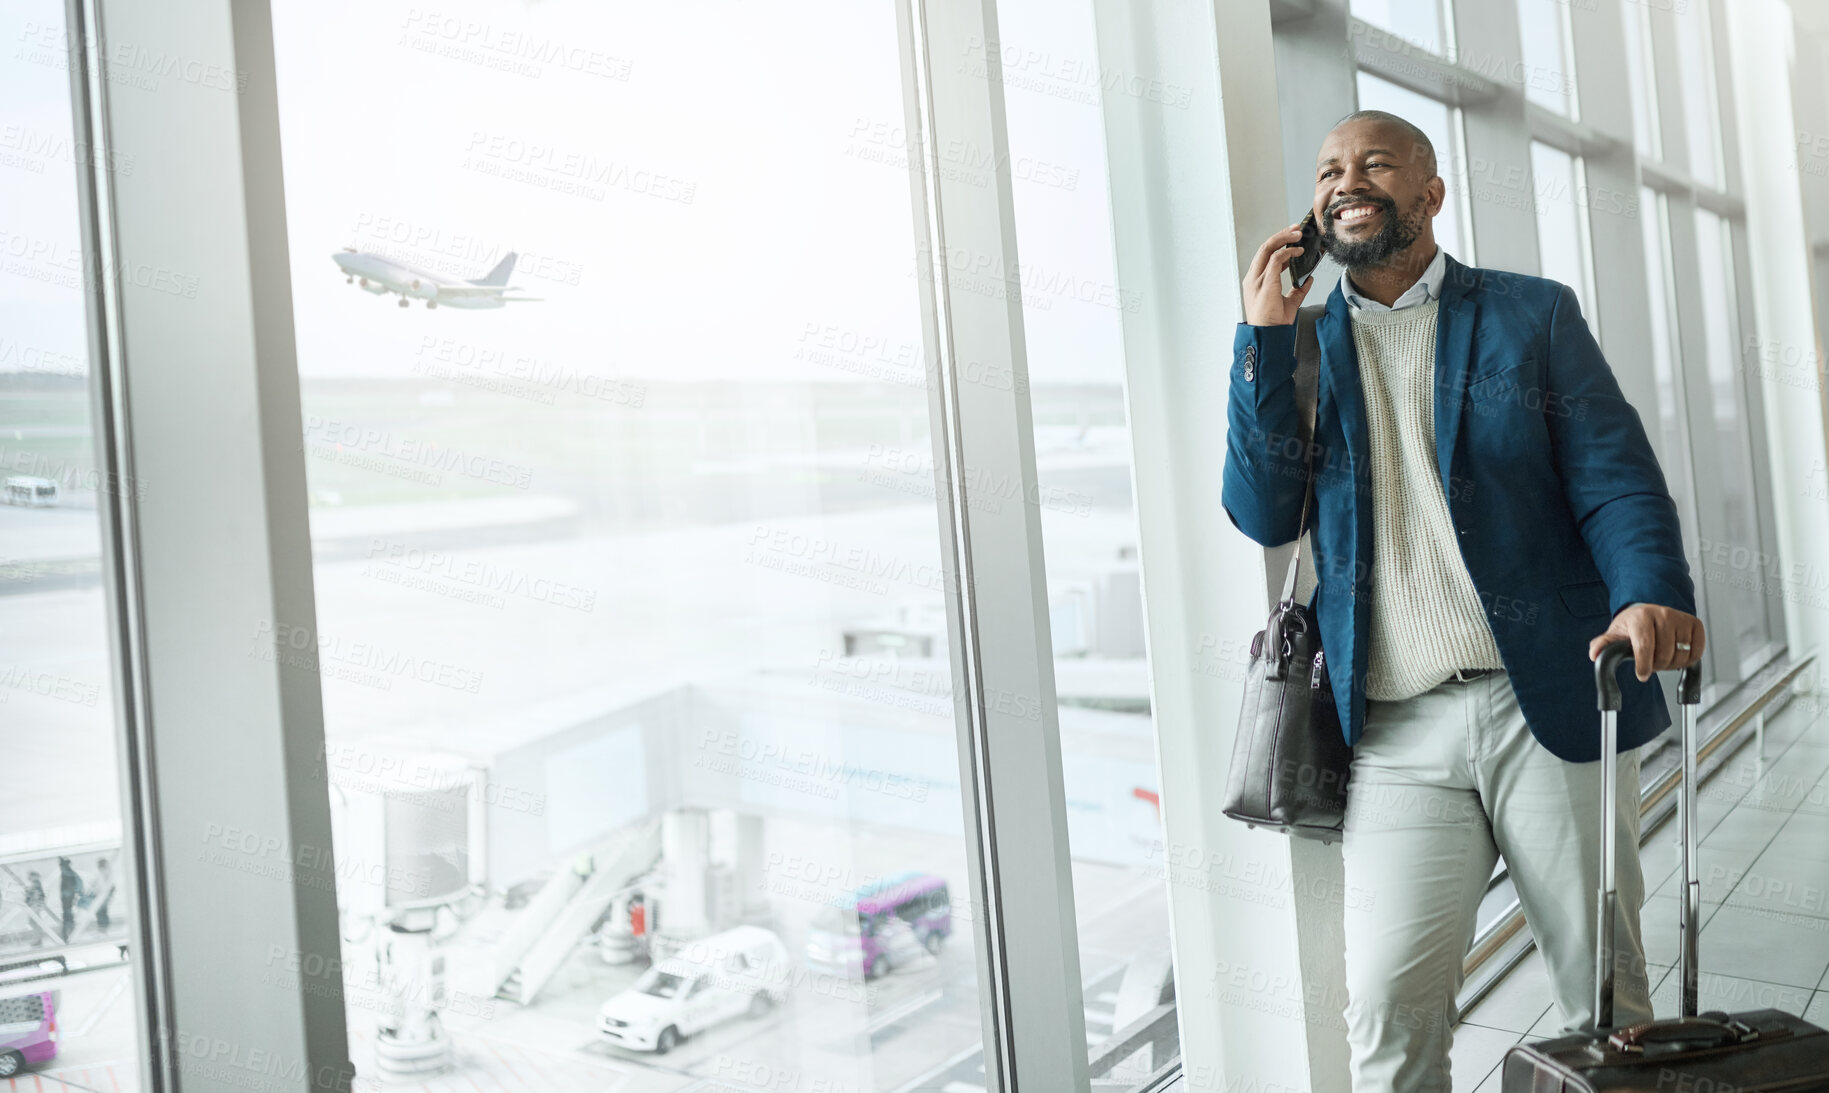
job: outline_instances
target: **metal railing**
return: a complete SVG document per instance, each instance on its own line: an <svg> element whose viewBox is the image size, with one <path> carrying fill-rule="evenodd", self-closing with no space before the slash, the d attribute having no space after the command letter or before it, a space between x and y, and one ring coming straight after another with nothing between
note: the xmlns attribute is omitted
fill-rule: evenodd
<svg viewBox="0 0 1829 1093"><path fill-rule="evenodd" d="M1765 720L1774 705L1792 697L1791 684L1817 659L1814 650L1788 663L1773 663L1749 679L1741 702L1724 710L1718 704L1704 720L1715 722L1697 751L1698 789L1721 770L1746 742L1753 740L1763 757ZM1489 926L1477 936L1464 962L1465 985L1457 1001L1457 1011L1467 1014L1534 948L1519 901L1514 898ZM1681 776L1680 762L1661 772L1641 789L1641 846L1645 845L1661 825L1675 813L1674 793ZM1749 736L1742 731L1750 725L1755 731ZM1495 886L1503 875L1495 875Z"/></svg>

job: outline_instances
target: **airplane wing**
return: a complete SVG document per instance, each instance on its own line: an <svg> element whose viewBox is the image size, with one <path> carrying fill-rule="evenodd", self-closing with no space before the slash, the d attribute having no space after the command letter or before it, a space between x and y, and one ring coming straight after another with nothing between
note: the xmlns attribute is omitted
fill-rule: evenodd
<svg viewBox="0 0 1829 1093"><path fill-rule="evenodd" d="M542 298L509 295L507 294L518 290L507 286L495 286L463 284L439 283L438 290L441 298L464 298L468 299L495 298L505 302L539 302Z"/></svg>
<svg viewBox="0 0 1829 1093"><path fill-rule="evenodd" d="M502 297L506 290L505 286L483 286L461 283L440 282L437 287L440 296L463 297L484 297L495 296Z"/></svg>

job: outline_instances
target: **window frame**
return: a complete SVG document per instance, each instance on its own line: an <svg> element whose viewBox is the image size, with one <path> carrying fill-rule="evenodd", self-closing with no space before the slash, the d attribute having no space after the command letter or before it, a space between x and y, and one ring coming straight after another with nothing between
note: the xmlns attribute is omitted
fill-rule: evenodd
<svg viewBox="0 0 1829 1093"><path fill-rule="evenodd" d="M283 960L341 959L330 855L296 855L290 848L330 846L329 799L311 772L323 749L321 700L311 648L299 655L276 638L286 629L316 634L298 395L282 206L270 22L264 5L149 9L113 0L65 0L76 140L97 153L77 158L84 239L97 465L113 481L137 486L111 491L102 514L103 555L123 800L123 884L137 898L134 973L142 1086L152 1091L209 1083L224 1056L246 1069L258 1058L315 1086L346 1089L353 1078L340 997L326 993L241 990L244 970ZM151 91L104 78L110 40L175 58L210 53L233 60L234 90L181 81ZM187 297L106 270L209 270ZM233 863L287 868L293 883L249 883ZM141 170L114 173L109 148L134 147ZM137 483L185 483L181 505L150 489L143 504ZM231 709L242 732L212 732ZM180 140L146 140L151 134L183 134Z"/></svg>
<svg viewBox="0 0 1829 1093"><path fill-rule="evenodd" d="M281 846L331 847L320 690L313 656L289 664L276 630L317 633L294 340L270 8L262 3L153 9L124 0L69 0L81 136L92 147L147 147L132 176L85 175L85 224L104 269L131 260L219 271L188 308L114 280L91 301L101 465L129 480L192 481L184 467L215 467L215 480L186 492L187 512L124 497L105 515L126 816L142 913L135 987L142 1004L142 1087L152 1091L205 1081L213 1044L303 1067L300 1087L348 1088L353 1077L340 993L236 990L237 975L279 951L342 966L332 854L311 856L317 883L276 885L252 906L234 871L197 863L194 845L201 828L260 832ZM1007 157L998 158L995 186L979 187L916 155L910 175L926 348L938 381L929 385L971 887L987 1076L993 1089L1090 1089L1038 505L972 495L1035 478ZM997 38L994 7L895 0L910 147L1006 147L1001 83L938 61ZM209 54L239 78L236 93L184 84L155 99L99 78L110 39L178 56ZM994 301L953 282L941 256L949 245L993 257L1011 291ZM960 361L1007 360L1015 383L964 383ZM264 603L273 659L248 654L249 603ZM173 362L184 360L189 383L205 378L223 390L216 400L186 398ZM222 742L220 691L236 696L243 731Z"/></svg>

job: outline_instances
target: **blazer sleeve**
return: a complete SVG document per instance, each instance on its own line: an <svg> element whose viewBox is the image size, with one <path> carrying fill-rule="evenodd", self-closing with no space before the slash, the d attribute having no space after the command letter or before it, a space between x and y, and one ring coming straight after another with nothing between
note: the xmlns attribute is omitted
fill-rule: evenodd
<svg viewBox="0 0 1829 1093"><path fill-rule="evenodd" d="M1612 615L1633 603L1656 604L1696 613L1694 587L1684 553L1677 511L1637 410L1625 399L1568 286L1561 285L1551 313L1546 379L1549 388L1544 401L1556 466L1571 513L1608 588Z"/></svg>
<svg viewBox="0 0 1829 1093"><path fill-rule="evenodd" d="M1296 363L1296 325L1257 326L1241 323L1237 328L1229 389L1227 449L1221 503L1234 525L1252 540L1271 547L1297 539L1305 478L1305 463L1293 377Z"/></svg>

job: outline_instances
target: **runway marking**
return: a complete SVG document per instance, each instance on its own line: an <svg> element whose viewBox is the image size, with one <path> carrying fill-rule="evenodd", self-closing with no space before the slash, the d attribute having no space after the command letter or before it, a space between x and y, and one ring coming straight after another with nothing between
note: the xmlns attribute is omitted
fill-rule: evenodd
<svg viewBox="0 0 1829 1093"><path fill-rule="evenodd" d="M980 1073L984 1072L982 1043L964 1049L944 1062L921 1074L912 1080L897 1087L896 1093L926 1088L929 1082L970 1059L974 1056L978 1056L978 1063L976 1068Z"/></svg>
<svg viewBox="0 0 1829 1093"><path fill-rule="evenodd" d="M123 975L116 979L114 986L101 1001L97 1007L80 1026L73 1031L76 1037L85 1037L90 1034L96 1025L126 989L129 976Z"/></svg>
<svg viewBox="0 0 1829 1093"><path fill-rule="evenodd" d="M1080 918L1079 928L1083 933L1088 927L1096 925L1138 899L1158 894L1167 882L1154 879L1150 879L1143 882L1141 886L1132 890L1127 894L1116 897L1104 906L1088 913Z"/></svg>
<svg viewBox="0 0 1829 1093"><path fill-rule="evenodd" d="M944 995L942 990L936 988L878 1016L867 1023L865 1030L867 1035L873 1035L889 1025L943 999Z"/></svg>
<svg viewBox="0 0 1829 1093"><path fill-rule="evenodd" d="M108 1089L100 1084L100 1078L93 1074L99 1067L105 1067L104 1073L108 1083L116 1093L120 1093L121 1086L114 1074L114 1066L125 1065L118 1061L110 1064L97 1064L75 1068L35 1072L7 1079L0 1089L8 1092L27 1089L49 1093L60 1093L67 1090L79 1093L109 1093ZM29 1087L22 1084L28 1076L34 1084Z"/></svg>
<svg viewBox="0 0 1829 1093"><path fill-rule="evenodd" d="M84 1093L106 1093L97 1087L82 1085L68 1079L51 1075L50 1080L56 1084L51 1093L58 1093L63 1090L75 1090ZM43 1091L47 1088L44 1084L45 1075L35 1073L7 1079L5 1088L10 1091L26 1089L20 1083L28 1076L34 1081L31 1089L35 1091Z"/></svg>

